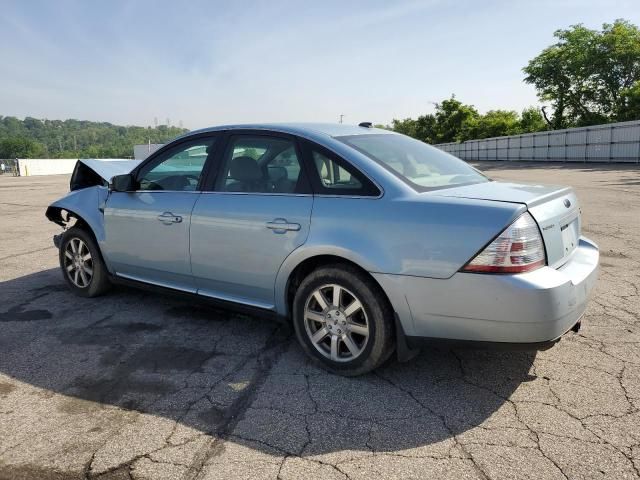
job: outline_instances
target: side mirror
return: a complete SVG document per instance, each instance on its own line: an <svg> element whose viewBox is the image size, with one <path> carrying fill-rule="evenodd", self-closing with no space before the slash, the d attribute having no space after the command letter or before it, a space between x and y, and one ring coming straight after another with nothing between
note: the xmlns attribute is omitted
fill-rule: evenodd
<svg viewBox="0 0 640 480"><path fill-rule="evenodd" d="M130 174L125 174L123 175L119 175L112 177L111 181L109 185L109 190L119 192L128 192L135 191L137 188L136 182L134 176Z"/></svg>

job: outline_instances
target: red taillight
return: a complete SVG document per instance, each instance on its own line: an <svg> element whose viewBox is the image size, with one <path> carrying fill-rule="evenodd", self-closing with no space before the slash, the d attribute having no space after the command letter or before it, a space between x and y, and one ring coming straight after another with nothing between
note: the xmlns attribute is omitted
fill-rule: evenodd
<svg viewBox="0 0 640 480"><path fill-rule="evenodd" d="M479 254L470 261L462 270L468 272L491 273L523 273L545 266L546 260L543 241L536 223L528 212L519 217Z"/></svg>

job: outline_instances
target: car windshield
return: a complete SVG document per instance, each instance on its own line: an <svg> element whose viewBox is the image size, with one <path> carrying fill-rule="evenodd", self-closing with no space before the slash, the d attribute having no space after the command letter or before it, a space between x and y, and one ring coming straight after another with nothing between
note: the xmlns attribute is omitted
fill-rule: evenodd
<svg viewBox="0 0 640 480"><path fill-rule="evenodd" d="M463 161L443 151L419 141L403 135L389 134L372 134L370 135L358 135L335 137L340 141L354 148L387 168L415 189L421 191L490 181L487 177Z"/></svg>

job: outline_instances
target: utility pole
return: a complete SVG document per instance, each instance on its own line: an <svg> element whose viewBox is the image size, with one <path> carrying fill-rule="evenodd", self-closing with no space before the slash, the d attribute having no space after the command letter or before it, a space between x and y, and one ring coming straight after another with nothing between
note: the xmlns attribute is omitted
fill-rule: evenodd
<svg viewBox="0 0 640 480"><path fill-rule="evenodd" d="M343 117L345 116L344 114L340 114L339 117L340 117L339 122L341 125L343 122Z"/></svg>

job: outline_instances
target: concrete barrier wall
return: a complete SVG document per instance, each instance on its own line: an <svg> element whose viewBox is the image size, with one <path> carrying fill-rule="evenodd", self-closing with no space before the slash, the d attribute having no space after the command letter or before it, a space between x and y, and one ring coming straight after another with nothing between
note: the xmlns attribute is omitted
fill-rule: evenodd
<svg viewBox="0 0 640 480"><path fill-rule="evenodd" d="M18 159L19 171L20 176L48 175L63 174L71 174L78 159Z"/></svg>
<svg viewBox="0 0 640 480"><path fill-rule="evenodd" d="M78 159L18 159L19 175L24 176L52 175L61 174L71 174L73 171ZM100 159L107 161L121 161L127 159Z"/></svg>
<svg viewBox="0 0 640 480"><path fill-rule="evenodd" d="M443 143L435 146L464 160L530 161L554 162L552 161L580 162L640 163L640 120L636 121L624 122L594 126L517 135L466 141L461 143Z"/></svg>

